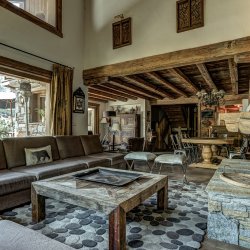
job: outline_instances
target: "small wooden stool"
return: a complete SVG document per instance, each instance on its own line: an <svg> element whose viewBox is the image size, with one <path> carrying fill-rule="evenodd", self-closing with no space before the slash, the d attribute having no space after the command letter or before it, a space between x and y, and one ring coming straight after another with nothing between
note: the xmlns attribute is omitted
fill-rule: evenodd
<svg viewBox="0 0 250 250"><path fill-rule="evenodd" d="M154 165L153 164L151 173L153 170L154 166L157 166L157 164L160 164L159 175L161 172L162 166L163 164L167 164L177 166L181 166L183 171L183 183L188 183L187 179L186 178L187 160L187 158L185 154L164 154L155 158Z"/></svg>

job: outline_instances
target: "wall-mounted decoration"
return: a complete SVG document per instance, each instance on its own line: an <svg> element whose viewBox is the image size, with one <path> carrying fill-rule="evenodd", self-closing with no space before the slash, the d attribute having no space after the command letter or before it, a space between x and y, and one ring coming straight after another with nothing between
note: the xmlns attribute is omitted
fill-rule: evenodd
<svg viewBox="0 0 250 250"><path fill-rule="evenodd" d="M73 97L73 112L76 113L84 113L85 111L85 95L82 89L79 87L75 92L74 90Z"/></svg>
<svg viewBox="0 0 250 250"><path fill-rule="evenodd" d="M119 48L125 46L132 44L131 24L131 18L125 18L127 19L122 19L119 21L112 24L113 38L113 49ZM120 18L123 18L123 14L122 17Z"/></svg>
<svg viewBox="0 0 250 250"><path fill-rule="evenodd" d="M177 33L193 29L204 26L204 0L180 0L176 3L177 23Z"/></svg>

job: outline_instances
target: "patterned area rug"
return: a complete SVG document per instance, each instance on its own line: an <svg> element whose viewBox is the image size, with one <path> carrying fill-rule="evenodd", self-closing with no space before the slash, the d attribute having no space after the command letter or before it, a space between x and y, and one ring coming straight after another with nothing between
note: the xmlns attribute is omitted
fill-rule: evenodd
<svg viewBox="0 0 250 250"><path fill-rule="evenodd" d="M166 212L159 211L156 207L156 196L153 196L127 214L127 249L147 250L171 249L188 250L199 249L203 240L207 224L207 197L204 185L198 185L193 183L183 186L179 181L169 181L169 206ZM108 223L107 216L99 212L56 201L51 199L46 199L46 219L38 224L31 223L31 209L29 205L24 206L2 214L2 218L11 220L44 234L49 237L69 245L76 249L84 249L101 250L108 249Z"/></svg>

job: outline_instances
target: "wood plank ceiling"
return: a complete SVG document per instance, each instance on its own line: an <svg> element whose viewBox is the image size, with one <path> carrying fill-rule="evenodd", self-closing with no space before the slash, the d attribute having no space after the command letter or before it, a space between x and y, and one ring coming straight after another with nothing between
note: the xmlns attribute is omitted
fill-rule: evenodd
<svg viewBox="0 0 250 250"><path fill-rule="evenodd" d="M89 70L83 72L85 84L89 86L89 100L105 102L110 101L126 101L129 99L143 98L152 101L161 100L165 99L169 100L183 97L188 98L196 95L197 91L204 89L210 92L212 89L223 90L229 95L247 94L249 91L250 69L250 58L249 53L245 54L225 56L224 54L214 60L212 58L208 60L190 63L182 66L161 68L157 67L149 70L141 70L141 72L136 72L132 74L112 74L112 70L110 75L107 74L102 77L95 78L95 68L93 71ZM92 76L89 72L93 72Z"/></svg>

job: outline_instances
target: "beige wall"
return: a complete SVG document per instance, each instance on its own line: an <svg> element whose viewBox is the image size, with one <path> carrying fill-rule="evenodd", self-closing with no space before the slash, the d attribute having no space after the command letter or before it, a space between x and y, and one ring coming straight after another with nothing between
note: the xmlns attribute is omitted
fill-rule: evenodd
<svg viewBox="0 0 250 250"><path fill-rule="evenodd" d="M84 25L86 33L85 40L85 57L89 59L85 61L85 69L143 57L153 55L194 47L242 37L250 35L249 15L250 5L250 0L205 0L205 26L194 30L180 33L176 33L176 0L128 0L124 1L110 0L86 0L86 9ZM112 22L114 22L114 16L124 13L124 17L132 17L132 34L133 40L131 46L127 46L119 49L113 50L112 45Z"/></svg>
<svg viewBox="0 0 250 250"><path fill-rule="evenodd" d="M83 48L84 44L84 30L83 26L84 12L84 0L78 0L70 1L68 0L63 0L63 30L64 38L61 38L38 26L1 7L0 8L0 41L2 42L18 48L58 62L75 68L74 75L74 82L73 91L80 86L86 93L86 88L83 86L82 75L84 56L84 52ZM52 64L36 58L6 48L0 45L0 55L24 62L47 69L52 69ZM73 113L73 134L80 134L87 133L87 114L77 114Z"/></svg>

